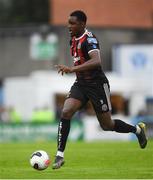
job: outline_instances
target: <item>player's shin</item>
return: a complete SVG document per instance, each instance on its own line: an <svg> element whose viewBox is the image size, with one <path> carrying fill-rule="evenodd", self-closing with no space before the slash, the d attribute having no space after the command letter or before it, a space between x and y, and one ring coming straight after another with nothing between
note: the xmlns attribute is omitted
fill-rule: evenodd
<svg viewBox="0 0 153 180"><path fill-rule="evenodd" d="M116 119L114 120L115 124L114 127L114 131L121 133L130 133L128 132L136 133L136 127L126 123L123 121Z"/></svg>
<svg viewBox="0 0 153 180"><path fill-rule="evenodd" d="M58 153L61 152L64 152L66 144L70 129L70 120L64 119L62 118L59 123L58 130L58 136L57 140L58 148ZM58 155L60 154L58 154L56 154ZM64 154L63 155L64 157Z"/></svg>
<svg viewBox="0 0 153 180"><path fill-rule="evenodd" d="M58 130L58 135L57 142L58 146L57 150L58 148L57 152L54 162L52 166L53 169L58 169L62 166L63 166L65 162L64 159L64 152L66 144L70 129L70 120L64 119L62 118L59 123Z"/></svg>

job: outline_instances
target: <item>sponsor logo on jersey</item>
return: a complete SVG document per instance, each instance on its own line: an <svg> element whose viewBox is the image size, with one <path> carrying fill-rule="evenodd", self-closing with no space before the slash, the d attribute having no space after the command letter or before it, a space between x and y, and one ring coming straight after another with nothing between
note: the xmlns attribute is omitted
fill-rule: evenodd
<svg viewBox="0 0 153 180"><path fill-rule="evenodd" d="M88 43L91 44L93 43L96 44L98 43L96 38L87 38Z"/></svg>
<svg viewBox="0 0 153 180"><path fill-rule="evenodd" d="M98 48L97 47L97 45L93 44L92 47L94 49Z"/></svg>
<svg viewBox="0 0 153 180"><path fill-rule="evenodd" d="M74 63L80 60L80 57L74 57Z"/></svg>

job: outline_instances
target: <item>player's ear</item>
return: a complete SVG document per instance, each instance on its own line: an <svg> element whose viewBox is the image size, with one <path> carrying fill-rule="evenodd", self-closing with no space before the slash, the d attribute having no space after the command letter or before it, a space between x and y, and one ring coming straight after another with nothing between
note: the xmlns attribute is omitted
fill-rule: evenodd
<svg viewBox="0 0 153 180"><path fill-rule="evenodd" d="M85 22L82 21L81 24L82 27L85 27L86 23L85 25Z"/></svg>

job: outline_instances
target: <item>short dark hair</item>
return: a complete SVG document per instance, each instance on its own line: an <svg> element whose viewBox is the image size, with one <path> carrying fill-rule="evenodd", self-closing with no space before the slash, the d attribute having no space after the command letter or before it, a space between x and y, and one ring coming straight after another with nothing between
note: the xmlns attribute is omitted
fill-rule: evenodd
<svg viewBox="0 0 153 180"><path fill-rule="evenodd" d="M87 19L87 16L86 15L83 11L79 10L75 10L77 11L73 11L70 15L70 16L74 16L77 17L78 20L86 23Z"/></svg>

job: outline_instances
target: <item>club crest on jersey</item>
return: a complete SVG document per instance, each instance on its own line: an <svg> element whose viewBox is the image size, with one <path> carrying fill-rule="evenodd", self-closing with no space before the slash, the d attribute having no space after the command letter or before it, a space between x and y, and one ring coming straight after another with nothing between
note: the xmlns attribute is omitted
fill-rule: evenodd
<svg viewBox="0 0 153 180"><path fill-rule="evenodd" d="M74 57L74 63L80 60L80 57Z"/></svg>
<svg viewBox="0 0 153 180"><path fill-rule="evenodd" d="M88 43L91 44L93 43L96 44L98 43L96 38L90 38L92 37L88 38L87 39Z"/></svg>
<svg viewBox="0 0 153 180"><path fill-rule="evenodd" d="M107 105L105 104L102 105L102 110L105 111L109 110L108 109Z"/></svg>

